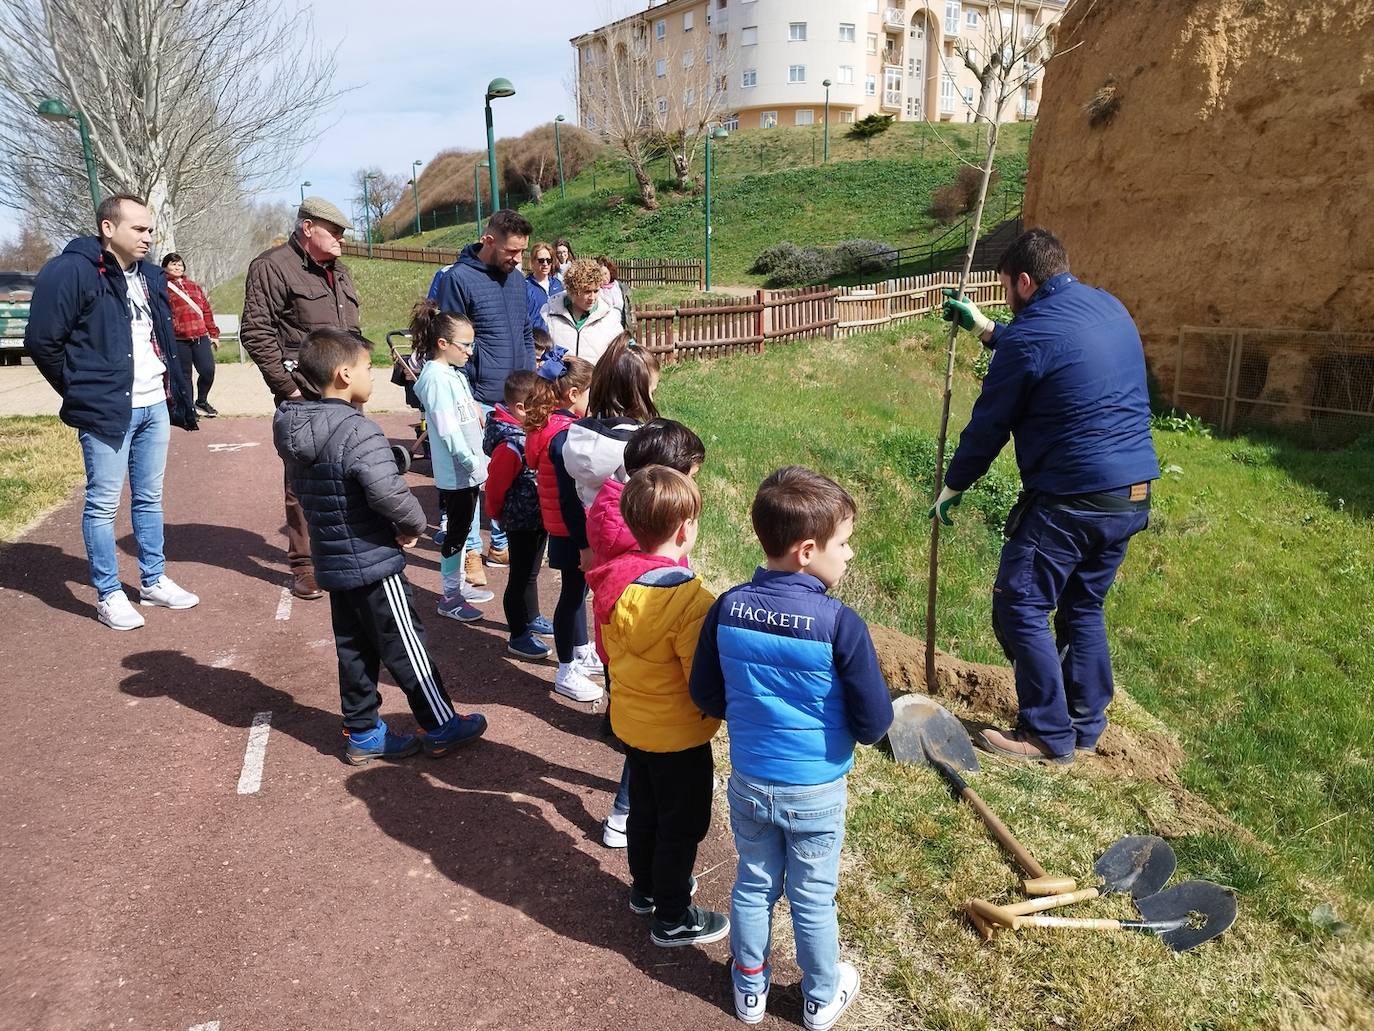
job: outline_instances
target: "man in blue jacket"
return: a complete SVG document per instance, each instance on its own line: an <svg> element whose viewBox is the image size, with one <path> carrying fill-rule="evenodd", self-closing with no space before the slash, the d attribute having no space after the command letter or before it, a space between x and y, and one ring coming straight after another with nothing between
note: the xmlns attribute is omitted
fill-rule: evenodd
<svg viewBox="0 0 1374 1031"><path fill-rule="evenodd" d="M1024 491L1009 517L991 605L994 630L1014 668L1019 706L1018 725L1008 732L985 731L982 738L988 749L1011 758L1070 763L1076 751L1091 752L1106 725L1105 711L1114 691L1104 614L1104 601L1132 537L1148 524L1151 482L1160 475L1150 431L1150 412L1142 343L1131 316L1116 297L1081 283L1071 274L1063 245L1050 232L1036 227L1016 239L997 267L1014 318L1006 326L989 321L973 304L947 289L944 316L976 334L995 354L930 516L951 526L951 511L1012 437Z"/></svg>
<svg viewBox="0 0 1374 1031"><path fill-rule="evenodd" d="M464 315L474 324L475 350L462 371L469 379L474 397L489 417L495 405L504 401L504 383L510 372L534 369L534 348L526 282L520 266L533 227L516 211L501 209L493 215L479 241L464 248L456 262L436 275L429 292L441 311ZM481 587L487 581L482 565L479 505L468 535L465 571L468 580ZM486 557L494 565L508 564L507 540L496 521L492 521L491 548ZM448 528L446 532L462 532L462 528Z"/></svg>
<svg viewBox="0 0 1374 1031"><path fill-rule="evenodd" d="M97 211L98 237L77 238L41 269L35 285L24 344L42 374L63 399L59 417L77 430L87 478L82 530L97 598L96 617L114 630L133 630L145 623L121 587L113 523L126 477L130 480L132 520L141 575L140 604L181 610L198 605L199 597L181 588L164 574L162 491L170 424L190 430L198 429L191 390L177 356L164 275L158 264L144 260L151 245L151 215L141 198L119 194L102 202Z"/></svg>

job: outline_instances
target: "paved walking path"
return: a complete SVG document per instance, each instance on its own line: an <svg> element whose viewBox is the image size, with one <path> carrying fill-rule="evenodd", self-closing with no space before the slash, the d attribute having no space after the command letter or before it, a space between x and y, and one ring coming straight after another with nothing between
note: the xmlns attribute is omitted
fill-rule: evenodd
<svg viewBox="0 0 1374 1031"><path fill-rule="evenodd" d="M270 415L273 410L272 398L256 366L248 362L241 364L218 364L209 400L223 416L247 416ZM20 366L0 367L0 416L57 415L62 400L31 363L26 362ZM407 410L402 388L390 383L390 368L374 368L374 394L367 407L369 414Z"/></svg>
<svg viewBox="0 0 1374 1031"><path fill-rule="evenodd" d="M79 494L0 555L0 628L8 705L0 846L0 1026L43 1029L132 1028L223 1031L318 1028L725 1028L735 1026L725 966L728 944L662 950L648 943L648 923L628 912L625 855L601 847L598 830L615 787L621 760L600 735L602 716L550 693L552 668L507 658L499 601L505 571L493 570L494 601L484 622L464 626L435 616L439 555L428 541L414 552L409 570L437 664L459 708L485 712L491 724L487 738L442 760L416 759L355 769L341 763L336 671L327 601L301 602L285 593L280 471L265 419L218 419L194 435L174 431L166 491L168 573L204 600L190 611L145 610L147 627L118 635L95 622L81 539ZM734 858L720 796L700 857L701 903L727 906ZM768 1027L800 1022L795 969L780 959ZM138 584L126 505L118 528L125 584ZM383 714L401 728L414 726L399 690L387 687ZM417 494L433 515L437 498L428 477L410 474ZM396 440L408 434L406 416L380 420ZM556 576L545 571L544 612L551 612Z"/></svg>

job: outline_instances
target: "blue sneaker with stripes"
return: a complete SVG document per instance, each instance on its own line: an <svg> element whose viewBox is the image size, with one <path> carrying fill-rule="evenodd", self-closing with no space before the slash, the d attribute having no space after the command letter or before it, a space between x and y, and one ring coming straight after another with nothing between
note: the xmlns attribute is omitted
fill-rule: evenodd
<svg viewBox="0 0 1374 1031"><path fill-rule="evenodd" d="M366 765L376 758L399 759L416 754L422 746L417 735L404 735L391 733L383 720L379 719L376 726L372 730L364 732L345 732L345 759L349 764L359 766Z"/></svg>
<svg viewBox="0 0 1374 1031"><path fill-rule="evenodd" d="M537 615L527 623L527 632L542 636L550 636L554 633L551 621L542 615Z"/></svg>
<svg viewBox="0 0 1374 1031"><path fill-rule="evenodd" d="M487 727L487 721L483 715L474 713L469 715L457 714L435 730L422 733L421 738L422 747L427 755L432 758L442 757L457 747L472 742L483 735Z"/></svg>

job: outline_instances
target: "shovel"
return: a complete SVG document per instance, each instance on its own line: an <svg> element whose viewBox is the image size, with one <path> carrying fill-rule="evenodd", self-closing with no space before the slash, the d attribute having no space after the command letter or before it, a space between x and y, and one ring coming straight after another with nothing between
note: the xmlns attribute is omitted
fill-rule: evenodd
<svg viewBox="0 0 1374 1031"><path fill-rule="evenodd" d="M933 765L947 779L956 794L976 811L999 844L1012 856L1027 876L1023 881L1023 889L1028 895L1044 896L1072 892L1078 887L1073 879L1050 876L959 774L958 770L974 772L980 768L967 732L954 716L927 696L909 693L894 700L894 721L887 735L894 758L900 763Z"/></svg>
<svg viewBox="0 0 1374 1031"><path fill-rule="evenodd" d="M1104 881L1102 892L1130 894L1136 900L1155 895L1161 890L1175 871L1176 857L1170 845L1162 838L1151 835L1136 835L1122 838L1107 849L1095 864L1094 870Z"/></svg>
<svg viewBox="0 0 1374 1031"><path fill-rule="evenodd" d="M1143 919L1136 920L1087 919L1036 915L1018 915L983 900L974 900L969 903L969 912L978 916L984 923L1017 930L1027 927L1104 931L1130 930L1157 934L1175 953L1187 951L1220 935L1233 924L1237 914L1237 903L1234 895L1223 887L1207 881L1190 880L1166 890L1135 901Z"/></svg>

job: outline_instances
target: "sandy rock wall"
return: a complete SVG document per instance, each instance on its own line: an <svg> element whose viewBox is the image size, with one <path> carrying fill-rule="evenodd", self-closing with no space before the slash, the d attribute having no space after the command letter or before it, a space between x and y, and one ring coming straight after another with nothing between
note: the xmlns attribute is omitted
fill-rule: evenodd
<svg viewBox="0 0 1374 1031"><path fill-rule="evenodd" d="M1169 397L1182 325L1284 327L1324 330L1374 329L1374 0L1155 0L1141 5L1120 0L1077 0L1060 24L1060 55L1050 62L1030 154L1026 201L1027 224L1046 226L1064 238L1075 274L1118 295L1138 320L1154 376ZM1087 106L1103 85L1114 80L1118 106L1112 118L1094 127ZM1281 358L1273 366L1299 381L1307 373Z"/></svg>

